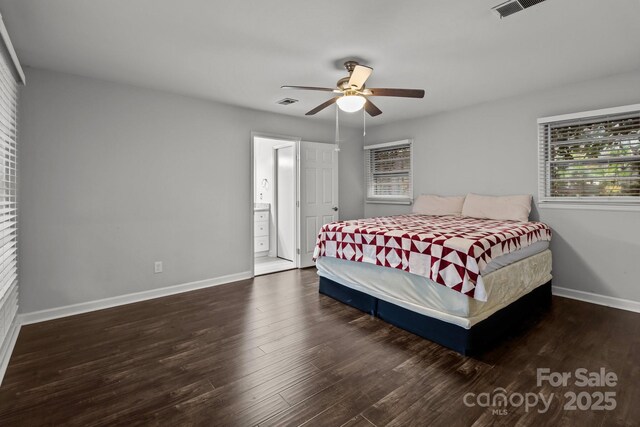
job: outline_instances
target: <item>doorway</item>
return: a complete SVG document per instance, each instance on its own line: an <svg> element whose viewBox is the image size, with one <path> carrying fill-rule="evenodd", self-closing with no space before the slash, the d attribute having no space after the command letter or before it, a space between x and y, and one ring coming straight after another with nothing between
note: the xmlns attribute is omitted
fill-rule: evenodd
<svg viewBox="0 0 640 427"><path fill-rule="evenodd" d="M253 135L253 211L254 269L255 275L259 275L297 268L297 202L298 198L297 179L297 163L298 141L284 138Z"/></svg>
<svg viewBox="0 0 640 427"><path fill-rule="evenodd" d="M253 132L251 140L251 202L252 218L250 227L253 251L252 256L254 275L261 275L296 268L313 267L314 263L312 258L317 236L322 225L339 219L338 194L338 154L333 144L305 141L299 138L257 133Z"/></svg>

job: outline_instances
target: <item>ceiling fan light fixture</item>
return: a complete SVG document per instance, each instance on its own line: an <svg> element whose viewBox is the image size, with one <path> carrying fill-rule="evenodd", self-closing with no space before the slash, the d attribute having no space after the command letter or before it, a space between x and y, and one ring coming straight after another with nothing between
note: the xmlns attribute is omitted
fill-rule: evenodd
<svg viewBox="0 0 640 427"><path fill-rule="evenodd" d="M356 112L362 109L366 102L365 97L355 94L346 94L336 100L339 108L343 111L349 113Z"/></svg>

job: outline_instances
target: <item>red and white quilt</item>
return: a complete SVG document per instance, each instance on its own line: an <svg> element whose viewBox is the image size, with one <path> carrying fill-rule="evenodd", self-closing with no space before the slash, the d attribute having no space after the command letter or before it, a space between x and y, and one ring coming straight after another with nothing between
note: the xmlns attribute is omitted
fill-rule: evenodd
<svg viewBox="0 0 640 427"><path fill-rule="evenodd" d="M325 256L395 268L419 275L481 301L487 301L487 296L480 272L492 259L540 241L551 240L551 230L545 223L481 219L465 217L411 214L395 216L335 222L324 225L319 233L313 259Z"/></svg>

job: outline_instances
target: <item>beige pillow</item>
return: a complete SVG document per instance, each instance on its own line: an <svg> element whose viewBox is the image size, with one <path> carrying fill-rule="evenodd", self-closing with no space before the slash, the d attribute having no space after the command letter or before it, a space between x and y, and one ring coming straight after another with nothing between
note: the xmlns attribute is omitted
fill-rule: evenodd
<svg viewBox="0 0 640 427"><path fill-rule="evenodd" d="M462 210L462 215L477 218L485 218L497 220L513 220L525 222L528 221L529 214L531 210L532 195L496 196L485 196L470 193L466 196Z"/></svg>
<svg viewBox="0 0 640 427"><path fill-rule="evenodd" d="M461 215L465 196L448 196L428 195L424 194L417 197L414 202L412 210L415 213L429 215Z"/></svg>

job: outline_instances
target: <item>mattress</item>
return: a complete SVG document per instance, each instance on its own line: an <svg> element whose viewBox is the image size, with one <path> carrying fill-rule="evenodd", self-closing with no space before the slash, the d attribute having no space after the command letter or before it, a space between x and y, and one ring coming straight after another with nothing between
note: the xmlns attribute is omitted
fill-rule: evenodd
<svg viewBox="0 0 640 427"><path fill-rule="evenodd" d="M517 251L540 241L550 241L552 232L546 224L539 222L523 222L508 220L496 220L455 216L439 216L416 214L409 214L334 222L323 225L319 233L313 258L329 257L393 268L424 277L479 301L486 302L488 297L481 272L493 259Z"/></svg>
<svg viewBox="0 0 640 427"><path fill-rule="evenodd" d="M544 248L541 252L523 258L483 275L488 298L486 302L479 301L434 282L427 278L397 269L329 257L320 257L316 264L319 275L343 285L416 312L463 327L467 329L540 286L551 280L552 259L550 250ZM507 259L497 260L501 263L505 263Z"/></svg>
<svg viewBox="0 0 640 427"><path fill-rule="evenodd" d="M507 253L492 260L482 269L480 271L483 276L487 275L492 272L526 258L542 252L549 248L550 241L539 241L513 252Z"/></svg>

